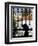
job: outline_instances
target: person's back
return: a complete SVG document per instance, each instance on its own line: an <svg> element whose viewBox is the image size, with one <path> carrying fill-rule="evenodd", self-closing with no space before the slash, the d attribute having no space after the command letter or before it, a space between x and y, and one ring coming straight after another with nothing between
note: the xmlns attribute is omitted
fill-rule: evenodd
<svg viewBox="0 0 38 46"><path fill-rule="evenodd" d="M29 28L27 24L26 24L22 25L22 26L25 31L24 37L25 35L27 37L28 36L28 32Z"/></svg>

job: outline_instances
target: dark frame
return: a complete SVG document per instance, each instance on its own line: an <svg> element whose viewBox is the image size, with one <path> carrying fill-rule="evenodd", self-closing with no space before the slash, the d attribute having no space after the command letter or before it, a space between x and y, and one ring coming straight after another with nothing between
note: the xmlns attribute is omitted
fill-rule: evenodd
<svg viewBox="0 0 38 46"><path fill-rule="evenodd" d="M13 2L5 2L5 44L11 44L22 43L26 43L33 42L37 42L37 4L31 4L33 3L29 4L31 3L25 3ZM27 5L32 5L36 6L36 40L32 41L28 41L18 42L9 42L9 4L16 4ZM7 23L7 27L6 29L6 25ZM7 22L6 20L7 18Z"/></svg>

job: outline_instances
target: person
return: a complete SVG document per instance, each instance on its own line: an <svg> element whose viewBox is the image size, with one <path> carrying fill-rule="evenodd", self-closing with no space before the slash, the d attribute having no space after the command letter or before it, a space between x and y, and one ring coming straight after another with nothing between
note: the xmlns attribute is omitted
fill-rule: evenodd
<svg viewBox="0 0 38 46"><path fill-rule="evenodd" d="M29 28L27 24L23 24L22 26L25 31L25 32L24 36L28 36L28 32Z"/></svg>

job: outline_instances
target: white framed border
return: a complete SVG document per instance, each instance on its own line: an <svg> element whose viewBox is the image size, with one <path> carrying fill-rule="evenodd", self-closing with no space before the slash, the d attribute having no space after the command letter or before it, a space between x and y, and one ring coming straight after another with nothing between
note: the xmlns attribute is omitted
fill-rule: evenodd
<svg viewBox="0 0 38 46"><path fill-rule="evenodd" d="M35 31L36 28L35 23L36 25L35 21L36 23L35 19L36 21L35 14L36 16L35 10L36 12L36 7L31 5L22 5L10 4L9 7L9 40L10 42L14 42L25 41L32 41L36 39L35 35L36 37L36 29ZM32 23L33 21L32 26L33 24L32 28L33 26L33 33L32 31L33 35L32 37L28 37L27 39L27 37L17 38L12 38L11 40L11 6L16 6L27 7L34 7L33 10L33 16L32 20L33 18Z"/></svg>

